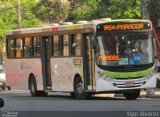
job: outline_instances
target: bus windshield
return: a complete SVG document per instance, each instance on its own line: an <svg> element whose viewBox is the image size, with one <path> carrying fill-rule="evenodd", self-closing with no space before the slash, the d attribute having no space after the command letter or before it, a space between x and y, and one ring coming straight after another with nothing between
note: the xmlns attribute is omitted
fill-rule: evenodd
<svg viewBox="0 0 160 117"><path fill-rule="evenodd" d="M152 38L151 34L147 33L141 33L136 32L136 33L113 34L109 33L109 34L104 33L106 34L97 35L97 43L96 56L96 60L98 65L107 66L118 66L141 65L153 63L153 45Z"/></svg>

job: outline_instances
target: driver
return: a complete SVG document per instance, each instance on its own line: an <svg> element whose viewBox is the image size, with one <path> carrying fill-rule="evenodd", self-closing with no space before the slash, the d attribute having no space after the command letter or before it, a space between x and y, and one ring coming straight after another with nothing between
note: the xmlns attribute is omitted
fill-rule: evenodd
<svg viewBox="0 0 160 117"><path fill-rule="evenodd" d="M116 42L114 38L110 35L106 35L104 38L105 43L104 41L105 45L105 53L108 55L112 55L116 54Z"/></svg>

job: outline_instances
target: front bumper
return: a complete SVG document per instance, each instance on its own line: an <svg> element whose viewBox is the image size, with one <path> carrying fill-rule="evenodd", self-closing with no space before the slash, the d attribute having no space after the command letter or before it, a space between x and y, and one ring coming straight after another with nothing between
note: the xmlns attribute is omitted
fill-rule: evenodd
<svg viewBox="0 0 160 117"><path fill-rule="evenodd" d="M153 75L145 76L140 78L130 79L115 79L113 78L109 81L105 79L99 78L97 78L96 88L96 92L102 91L106 92L104 91L118 91L125 90L140 89L152 88L156 88L157 75L155 74ZM132 82L135 84L128 86L130 85L127 85L125 84L129 82L133 83Z"/></svg>

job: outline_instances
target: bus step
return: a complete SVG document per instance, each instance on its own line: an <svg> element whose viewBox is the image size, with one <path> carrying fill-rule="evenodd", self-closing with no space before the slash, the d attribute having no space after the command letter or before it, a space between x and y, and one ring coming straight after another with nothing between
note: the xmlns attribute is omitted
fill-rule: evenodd
<svg viewBox="0 0 160 117"><path fill-rule="evenodd" d="M46 94L47 93L52 92L52 90L50 89L45 89Z"/></svg>
<svg viewBox="0 0 160 117"><path fill-rule="evenodd" d="M47 86L46 90L47 89L52 89L52 87L51 86Z"/></svg>
<svg viewBox="0 0 160 117"><path fill-rule="evenodd" d="M85 92L95 92L95 90L85 90Z"/></svg>

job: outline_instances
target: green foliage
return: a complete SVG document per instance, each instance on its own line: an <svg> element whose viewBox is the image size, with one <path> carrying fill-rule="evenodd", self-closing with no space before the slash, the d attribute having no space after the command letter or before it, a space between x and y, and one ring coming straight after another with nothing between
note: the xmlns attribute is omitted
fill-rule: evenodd
<svg viewBox="0 0 160 117"><path fill-rule="evenodd" d="M110 0L110 5L111 5L108 9L108 16L112 18L118 19L120 18L124 19L129 18L139 18L141 17L140 12L140 0Z"/></svg>
<svg viewBox="0 0 160 117"><path fill-rule="evenodd" d="M0 2L0 12L1 10L0 15L0 40L3 40L4 39L6 30L9 30L15 28L15 24L16 16L13 14L16 14L16 11L12 5L8 2Z"/></svg>
<svg viewBox="0 0 160 117"><path fill-rule="evenodd" d="M32 10L33 8L36 4L37 3L36 0L22 0L24 1L20 0L22 1L22 8L21 12L22 10L21 17L22 15L21 27L24 28L29 27L33 27L38 25L42 23L40 20L41 19L36 18L36 17Z"/></svg>
<svg viewBox="0 0 160 117"><path fill-rule="evenodd" d="M72 17L73 19L71 20L89 20L102 18L107 17L114 19L133 18L139 18L141 17L140 10L140 0L86 0L81 0L77 1L73 11L72 14L73 15Z"/></svg>
<svg viewBox="0 0 160 117"><path fill-rule="evenodd" d="M37 17L43 21L47 23L58 23L62 22L68 17L70 10L70 2L66 2L62 4L63 3L59 0L40 0L37 4L33 9L34 12Z"/></svg>
<svg viewBox="0 0 160 117"><path fill-rule="evenodd" d="M99 10L97 10L99 6L98 5L98 1L96 0L78 0L75 5L73 10L71 11L73 11L72 14L71 13L73 19L71 19L76 21L79 20L89 20L94 19L96 18L98 13L96 12Z"/></svg>
<svg viewBox="0 0 160 117"><path fill-rule="evenodd" d="M148 3L149 14L151 19L156 21L156 20L160 18L160 0L150 0L149 5Z"/></svg>
<svg viewBox="0 0 160 117"><path fill-rule="evenodd" d="M0 3L0 40L3 40L3 42L5 38L5 34L7 30L17 29L18 15L18 0L1 0ZM29 27L33 27L33 26L41 24L41 21L35 17L31 10L32 7L36 4L36 0L31 0L33 1L27 0L21 0L21 24L22 28Z"/></svg>

